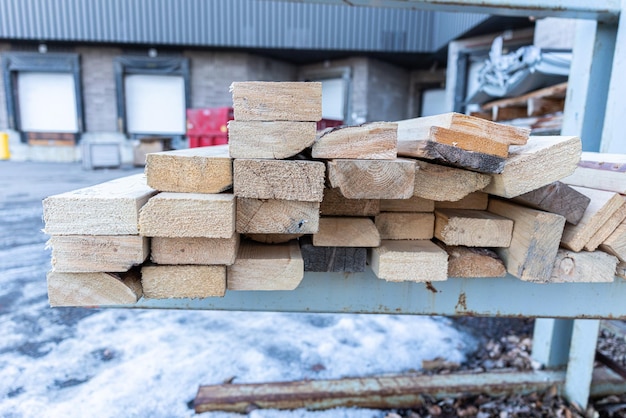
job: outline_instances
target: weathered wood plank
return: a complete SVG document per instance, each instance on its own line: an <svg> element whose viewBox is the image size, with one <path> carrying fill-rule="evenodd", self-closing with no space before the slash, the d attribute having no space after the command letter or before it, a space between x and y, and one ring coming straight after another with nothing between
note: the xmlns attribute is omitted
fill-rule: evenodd
<svg viewBox="0 0 626 418"><path fill-rule="evenodd" d="M125 273L83 273L49 272L47 276L48 295L50 307L75 306L89 306L133 304L142 296L142 290L139 273L136 269Z"/></svg>
<svg viewBox="0 0 626 418"><path fill-rule="evenodd" d="M388 122L375 122L357 126L350 126L334 128L320 133L314 143L312 149L312 158L334 159L338 158L357 159L393 159L397 158L397 124Z"/></svg>
<svg viewBox="0 0 626 418"><path fill-rule="evenodd" d="M587 243L584 248L587 251L594 251L611 235L626 218L626 204L623 204L618 210L613 213L592 236Z"/></svg>
<svg viewBox="0 0 626 418"><path fill-rule="evenodd" d="M486 210L488 206L489 198L489 194L479 191L470 193L461 199L456 201L435 201L435 209L463 209Z"/></svg>
<svg viewBox="0 0 626 418"><path fill-rule="evenodd" d="M110 181L93 186L72 191L48 197L43 202L43 216L45 224L44 232L49 235L135 235L139 233L138 227L139 213L140 209L156 191L147 186L145 177L142 173Z"/></svg>
<svg viewBox="0 0 626 418"><path fill-rule="evenodd" d="M514 222L506 217L485 211L458 209L436 209L435 214L436 219L435 221L434 236L443 242L448 245L460 245L472 247L508 247L511 243L513 227Z"/></svg>
<svg viewBox="0 0 626 418"><path fill-rule="evenodd" d="M153 263L165 265L233 265L239 245L239 234L235 233L231 238L205 238L201 237L187 238L176 238L154 237L151 240L151 249L150 258Z"/></svg>
<svg viewBox="0 0 626 418"><path fill-rule="evenodd" d="M435 218L434 213L404 212L382 212L375 217L375 224L379 232L381 239L396 240L420 240L433 238Z"/></svg>
<svg viewBox="0 0 626 418"><path fill-rule="evenodd" d="M490 212L512 219L514 224L511 242L509 248L498 248L496 251L505 264L508 272L514 276L526 281L539 282L549 282L551 277L553 262L556 257L566 219L563 216L525 207L498 199L491 199L488 208Z"/></svg>
<svg viewBox="0 0 626 418"><path fill-rule="evenodd" d="M243 121L233 120L228 123L230 157L235 158L260 158L283 159L291 157L301 152L313 144L317 134L315 122L271 121Z"/></svg>
<svg viewBox="0 0 626 418"><path fill-rule="evenodd" d="M477 247L455 246L449 246L441 242L437 242L448 254L448 277L467 278L492 277L502 277L506 276L506 269L496 252L491 249Z"/></svg>
<svg viewBox="0 0 626 418"><path fill-rule="evenodd" d="M620 154L601 153L591 152L583 152L578 165L572 174L562 180L563 182L571 185L609 191L626 194L626 154Z"/></svg>
<svg viewBox="0 0 626 418"><path fill-rule="evenodd" d="M306 236L300 239L300 246L304 264L304 271L317 272L361 272L365 271L367 255L367 248L349 247L326 247L314 246L310 236Z"/></svg>
<svg viewBox="0 0 626 418"><path fill-rule="evenodd" d="M460 132L455 130L434 126L430 128L429 140L459 148L468 151L472 151L504 158L508 157L509 151L509 144L500 142L492 137L487 137Z"/></svg>
<svg viewBox="0 0 626 418"><path fill-rule="evenodd" d="M562 179L572 173L575 169L579 160L582 146L580 138L573 136L532 136L525 146L511 146L510 151L510 156L506 161L504 169L501 174L493 174L491 183L483 190L487 193L507 198L512 198Z"/></svg>
<svg viewBox="0 0 626 418"><path fill-rule="evenodd" d="M582 217L590 201L588 197L562 182L557 181L516 197L512 200L518 203L531 207L562 215L566 218L566 221L574 225L578 223Z"/></svg>
<svg viewBox="0 0 626 418"><path fill-rule="evenodd" d="M601 244L599 248L604 251L615 256L622 262L626 262L626 222L622 222L614 232Z"/></svg>
<svg viewBox="0 0 626 418"><path fill-rule="evenodd" d="M148 154L146 158L146 166L145 170L148 186L160 191L194 193L219 193L232 187L233 178L232 171L232 160L229 156L229 145L213 146L175 150Z"/></svg>
<svg viewBox="0 0 626 418"><path fill-rule="evenodd" d="M164 299L187 298L197 299L211 297L223 297L226 289L226 266L202 265L147 265L142 267L142 284L145 298L154 299Z"/></svg>
<svg viewBox="0 0 626 418"><path fill-rule="evenodd" d="M369 249L369 263L374 273L378 278L395 282L405 281L426 282L447 280L448 256L446 252L430 240L383 240L379 247Z"/></svg>
<svg viewBox="0 0 626 418"><path fill-rule="evenodd" d="M322 118L322 82L267 82L251 81L249 82L233 82L230 88L233 100L234 118L240 121L311 121L316 122Z"/></svg>
<svg viewBox="0 0 626 418"><path fill-rule="evenodd" d="M235 159L234 164L234 194L239 197L262 199L276 199L321 202L323 198L323 194L325 178L325 164L321 162L296 160L239 159Z"/></svg>
<svg viewBox="0 0 626 418"><path fill-rule="evenodd" d="M177 193L163 192L150 199L142 209L139 222L141 235L152 237L181 237L231 238L235 230L235 199L233 194L215 194Z"/></svg>
<svg viewBox="0 0 626 418"><path fill-rule="evenodd" d="M301 237L305 234L245 234L245 237L253 241L261 243L270 244L274 244L285 243Z"/></svg>
<svg viewBox="0 0 626 418"><path fill-rule="evenodd" d="M614 281L618 259L611 255L601 251L595 251L591 252L587 251L577 252L560 249L555 260L550 281L554 283L577 283L600 282L612 282Z"/></svg>
<svg viewBox="0 0 626 418"><path fill-rule="evenodd" d="M308 202L288 200L237 198L236 231L240 233L263 234L306 234L315 233L319 230L320 202Z"/></svg>
<svg viewBox="0 0 626 418"><path fill-rule="evenodd" d="M51 236L47 244L51 250L53 271L58 272L127 272L132 266L144 263L149 253L149 246L147 238L136 235L97 236L89 235L70 235L66 236Z"/></svg>
<svg viewBox="0 0 626 418"><path fill-rule="evenodd" d="M380 245L380 235L373 221L368 218L346 217L320 217L319 231L313 237L313 245L317 246L334 247L374 247Z"/></svg>
<svg viewBox="0 0 626 418"><path fill-rule="evenodd" d="M343 196L350 199L407 199L413 196L416 168L415 162L407 159L381 160L338 159L327 162L329 180L332 187L339 188Z"/></svg>
<svg viewBox="0 0 626 418"><path fill-rule="evenodd" d="M417 169L415 173L414 183L414 195L420 197L436 201L458 201L473 192L483 189L490 183L491 179L490 175L445 166L421 161L416 161Z"/></svg>
<svg viewBox="0 0 626 418"><path fill-rule="evenodd" d="M320 208L320 215L325 216L376 216L380 211L380 199L349 199L343 196L338 188L325 188L323 194L323 199Z"/></svg>
<svg viewBox="0 0 626 418"><path fill-rule="evenodd" d="M299 285L304 276L304 264L297 239L281 244L265 244L249 241L242 241L239 250L238 256L233 265L228 267L228 290L293 290Z"/></svg>
<svg viewBox="0 0 626 418"><path fill-rule="evenodd" d="M562 238L561 245L566 248L575 251L581 251L593 236L602 226L624 203L624 199L617 193L574 186L574 189L590 198L590 203L582 217L577 225L566 224Z"/></svg>
<svg viewBox="0 0 626 418"><path fill-rule="evenodd" d="M380 212L433 212L435 207L435 201L417 196L414 196L408 199L380 199Z"/></svg>

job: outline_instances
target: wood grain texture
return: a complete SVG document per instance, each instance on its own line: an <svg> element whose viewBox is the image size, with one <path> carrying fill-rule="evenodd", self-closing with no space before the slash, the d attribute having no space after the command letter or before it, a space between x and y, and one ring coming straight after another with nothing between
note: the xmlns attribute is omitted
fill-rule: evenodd
<svg viewBox="0 0 626 418"><path fill-rule="evenodd" d="M142 208L140 216L140 232L142 236L179 238L186 237L226 238L231 238L235 230L235 199L233 194L208 194L163 192L154 197Z"/></svg>
<svg viewBox="0 0 626 418"><path fill-rule="evenodd" d="M304 264L297 239L281 244L265 244L249 241L242 241L237 258L234 264L228 267L228 290L293 290L299 285L304 276Z"/></svg>
<svg viewBox="0 0 626 418"><path fill-rule="evenodd" d="M561 181L571 185L615 192L622 194L626 194L626 154L601 153L595 152L582 152L578 165L572 174Z"/></svg>
<svg viewBox="0 0 626 418"><path fill-rule="evenodd" d="M562 215L566 218L566 221L574 225L578 223L582 217L590 201L588 197L564 183L557 181L529 192L513 198L515 202L531 207Z"/></svg>
<svg viewBox="0 0 626 418"><path fill-rule="evenodd" d="M380 211L380 199L349 199L343 196L338 188L325 188L323 194L323 199L320 208L320 214L323 216L376 216Z"/></svg>
<svg viewBox="0 0 626 418"><path fill-rule="evenodd" d="M590 198L590 203L582 217L577 225L567 224L564 230L561 243L562 246L573 251L581 251L593 236L602 226L624 203L624 199L617 193L574 186L573 187L579 192Z"/></svg>
<svg viewBox="0 0 626 418"><path fill-rule="evenodd" d="M427 213L391 212L382 212L375 217L375 224L379 232L381 239L394 240L420 240L433 238L435 218L434 213Z"/></svg>
<svg viewBox="0 0 626 418"><path fill-rule="evenodd" d="M472 247L508 247L511 243L513 227L513 221L503 216L485 211L458 209L436 209L435 214L436 219L435 221L434 236L443 242L448 245L460 245Z"/></svg>
<svg viewBox="0 0 626 418"><path fill-rule="evenodd" d="M317 246L336 247L374 247L380 245L380 235L373 221L368 218L346 217L320 217L320 229L317 234L313 235L313 245Z"/></svg>
<svg viewBox="0 0 626 418"><path fill-rule="evenodd" d="M226 289L226 266L188 265L148 265L142 267L142 283L145 298L154 299L170 299L183 298L200 299L210 297L223 297Z"/></svg>
<svg viewBox="0 0 626 418"><path fill-rule="evenodd" d="M316 122L322 118L322 82L270 82L250 81L248 82L233 82L230 88L233 100L234 118L240 121L311 121Z"/></svg>
<svg viewBox="0 0 626 418"><path fill-rule="evenodd" d="M492 277L502 277L506 276L506 267L495 251L487 248L458 246L449 246L439 242L438 243L448 254L448 277L467 278Z"/></svg>
<svg viewBox="0 0 626 418"><path fill-rule="evenodd" d="M579 160L582 146L580 138L573 136L535 136L530 138L527 144L523 146L511 146L510 151L510 156L506 161L503 173L492 175L492 181L483 191L495 195L507 198L512 198L539 188L559 180L571 174L575 169Z"/></svg>
<svg viewBox="0 0 626 418"><path fill-rule="evenodd" d="M323 198L323 194L325 178L325 164L321 162L294 160L235 159L234 164L234 194L239 197L262 199L276 199L321 202Z"/></svg>
<svg viewBox="0 0 626 418"><path fill-rule="evenodd" d="M231 238L205 238L201 237L189 238L173 238L155 237L151 239L151 249L150 258L153 263L165 265L229 265L233 264L239 247L239 234L235 233Z"/></svg>
<svg viewBox="0 0 626 418"><path fill-rule="evenodd" d="M584 247L585 251L594 251L611 235L626 218L626 204L623 204L618 210L613 213L592 236Z"/></svg>
<svg viewBox="0 0 626 418"><path fill-rule="evenodd" d="M274 244L285 243L301 237L305 234L245 234L245 237L253 241L261 243L270 244Z"/></svg>
<svg viewBox="0 0 626 418"><path fill-rule="evenodd" d="M348 273L365 271L366 266L367 252L366 248L344 247L327 247L313 246L312 239L309 235L300 239L300 246L304 264L304 271L317 272L344 272Z"/></svg>
<svg viewBox="0 0 626 418"><path fill-rule="evenodd" d="M419 197L436 201L458 201L473 192L483 189L490 183L491 179L489 175L421 161L416 161L417 168L414 180L414 195Z"/></svg>
<svg viewBox="0 0 626 418"><path fill-rule="evenodd" d="M232 160L229 155L229 145L214 146L184 149L147 154L145 171L148 185L153 188L160 191L194 193L219 193L232 187L233 180L232 169Z"/></svg>
<svg viewBox="0 0 626 418"><path fill-rule="evenodd" d="M46 246L51 249L53 271L58 272L125 272L135 265L141 264L147 258L149 251L148 239L137 235L98 236L88 235L72 235L68 236L51 236Z"/></svg>
<svg viewBox="0 0 626 418"><path fill-rule="evenodd" d="M435 201L435 209L463 209L486 210L488 206L489 198L489 194L479 191L470 193L459 200L455 201Z"/></svg>
<svg viewBox="0 0 626 418"><path fill-rule="evenodd" d="M408 199L380 199L380 210L383 212L433 212L435 207L435 201L429 199L425 199L418 196L414 196Z"/></svg>
<svg viewBox="0 0 626 418"><path fill-rule="evenodd" d="M332 128L319 134L312 148L312 158L333 159L339 158L356 159L393 159L397 158L397 124L388 122L375 122L357 126L351 126Z"/></svg>
<svg viewBox="0 0 626 418"><path fill-rule="evenodd" d="M465 133L454 130L436 126L430 128L429 140L459 148L465 150L506 158L508 155L509 144L497 141L497 137L488 137Z"/></svg>
<svg viewBox="0 0 626 418"><path fill-rule="evenodd" d="M406 159L384 160L371 160L341 159L328 161L328 175L331 186L340 189L342 195L349 199L408 199L413 195L416 167L414 161Z"/></svg>
<svg viewBox="0 0 626 418"><path fill-rule="evenodd" d="M622 222L614 232L601 244L599 248L604 251L615 256L622 262L626 262L626 222Z"/></svg>
<svg viewBox="0 0 626 418"><path fill-rule="evenodd" d="M291 157L303 151L314 143L317 131L315 122L271 121L272 122L254 121L243 121L233 120L228 123L230 157L235 158L259 158L282 159Z"/></svg>
<svg viewBox="0 0 626 418"><path fill-rule="evenodd" d="M91 307L103 305L109 306L136 303L142 295L142 290L139 273L136 269L125 273L83 273L49 272L47 276L48 296L50 307L75 306L87 306Z"/></svg>
<svg viewBox="0 0 626 418"><path fill-rule="evenodd" d="M556 283L587 283L610 282L614 281L618 259L611 255L601 251L588 252L590 251L575 252L563 249L560 249L555 260L551 278L551 282Z"/></svg>
<svg viewBox="0 0 626 418"><path fill-rule="evenodd" d="M236 231L240 233L265 234L308 234L315 233L319 230L320 202L306 202L289 200L261 199L237 198Z"/></svg>
<svg viewBox="0 0 626 418"><path fill-rule="evenodd" d="M49 235L138 235L139 212L141 208L156 191L146 185L146 178L142 173L110 181L93 186L51 196L43 200L43 216L45 224L44 232Z"/></svg>
<svg viewBox="0 0 626 418"><path fill-rule="evenodd" d="M378 278L393 282L410 281L419 282L442 281L447 279L448 261L448 256L446 252L430 240L382 240L380 247L369 249L369 263L374 273Z"/></svg>
<svg viewBox="0 0 626 418"><path fill-rule="evenodd" d="M491 212L512 219L514 224L511 242L509 248L498 248L496 251L505 264L509 273L525 281L538 282L549 282L552 274L552 268L558 249L566 219L563 216L525 207L506 201L491 198L488 209Z"/></svg>

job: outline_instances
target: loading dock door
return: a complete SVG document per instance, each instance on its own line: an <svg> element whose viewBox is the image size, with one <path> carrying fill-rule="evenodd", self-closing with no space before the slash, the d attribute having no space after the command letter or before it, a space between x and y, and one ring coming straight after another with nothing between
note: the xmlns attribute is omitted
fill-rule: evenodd
<svg viewBox="0 0 626 418"><path fill-rule="evenodd" d="M343 78L335 78L331 79L325 79L321 80L322 84L322 118L325 119L338 120L342 121L346 120L345 113L345 83Z"/></svg>
<svg viewBox="0 0 626 418"><path fill-rule="evenodd" d="M125 104L128 132L132 134L149 134L184 135L186 124L185 117L186 111L185 88L184 77L172 75L159 75L129 74L124 76L124 88Z"/></svg>
<svg viewBox="0 0 626 418"><path fill-rule="evenodd" d="M74 75L70 73L56 73L19 71L17 74L18 108L21 124L21 130L25 132L54 132L75 133L79 131Z"/></svg>

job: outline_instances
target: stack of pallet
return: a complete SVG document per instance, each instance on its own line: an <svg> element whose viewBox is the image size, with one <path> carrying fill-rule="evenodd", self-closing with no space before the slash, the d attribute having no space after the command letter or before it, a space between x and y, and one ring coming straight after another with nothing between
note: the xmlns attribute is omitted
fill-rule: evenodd
<svg viewBox="0 0 626 418"><path fill-rule="evenodd" d="M54 306L112 305L134 303L140 298L194 298L219 297L230 291L292 290L298 286L306 271L329 272L360 272L370 267L376 276L387 281L427 282L455 277L496 277L508 274L531 282L613 281L618 259L626 258L626 208L622 194L559 182L580 170L581 143L578 137L531 137L528 130L455 113L389 123L381 122L315 132L315 122L321 118L321 85L317 83L277 83L247 82L232 84L235 119L229 126L230 145L154 153L147 156L146 173L47 198L44 202L45 232L51 235L53 270L48 276L50 304Z"/></svg>

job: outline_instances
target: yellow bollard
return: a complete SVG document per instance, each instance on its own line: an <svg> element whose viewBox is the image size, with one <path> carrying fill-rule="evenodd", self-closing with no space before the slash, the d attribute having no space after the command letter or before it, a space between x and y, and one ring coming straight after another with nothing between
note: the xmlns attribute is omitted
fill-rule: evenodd
<svg viewBox="0 0 626 418"><path fill-rule="evenodd" d="M10 159L9 142L9 138L7 133L1 132L0 133L0 160L6 160Z"/></svg>

